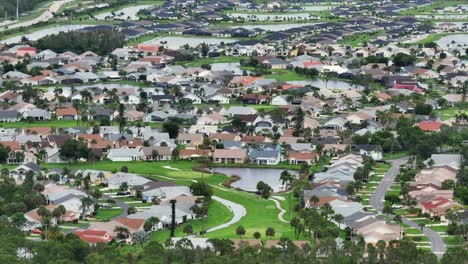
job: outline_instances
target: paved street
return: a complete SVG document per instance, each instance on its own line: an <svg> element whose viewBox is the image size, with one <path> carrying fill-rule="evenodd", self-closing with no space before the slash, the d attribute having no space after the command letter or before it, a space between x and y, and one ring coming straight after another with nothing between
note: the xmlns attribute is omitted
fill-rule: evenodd
<svg viewBox="0 0 468 264"><path fill-rule="evenodd" d="M401 165L406 163L409 157L404 157L402 158L390 161L392 163L392 167L387 172L384 177L375 191L371 196L369 201L371 206L376 210L381 213L384 206L384 198L386 193L387 193L395 179L399 171ZM425 235L429 238L431 245L431 251L440 258L442 257L446 250L446 246L441 235L429 228L424 228L423 231ZM419 229L418 224L406 218L403 218L403 223L408 225L414 228Z"/></svg>

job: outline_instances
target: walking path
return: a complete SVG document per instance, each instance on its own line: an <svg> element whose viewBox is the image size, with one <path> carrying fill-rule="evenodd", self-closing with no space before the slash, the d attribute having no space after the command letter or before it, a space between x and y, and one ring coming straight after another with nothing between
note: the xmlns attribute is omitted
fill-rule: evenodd
<svg viewBox="0 0 468 264"><path fill-rule="evenodd" d="M269 198L269 200L273 201L275 203L276 207L276 208L280 210L280 213L278 215L278 219L283 222L288 223L289 223L288 221L283 218L285 217L283 217L286 212L281 206L280 202L277 200L273 198Z"/></svg>
<svg viewBox="0 0 468 264"><path fill-rule="evenodd" d="M221 203L225 206L230 209L230 210L233 214L233 218L229 221L225 223L211 228L205 231L208 233L209 232L213 232L231 226L236 223L240 221L247 213L247 211L245 207L241 205L217 196L212 196L212 199Z"/></svg>
<svg viewBox="0 0 468 264"><path fill-rule="evenodd" d="M385 195L388 191L393 183L396 177L400 170L400 166L404 164L408 161L408 157L404 157L402 158L390 161L392 163L392 167L388 170L381 182L375 191L371 196L369 200L370 205L381 214L384 206L384 199ZM422 231L429 238L431 245L431 251L440 259L444 254L446 250L446 246L440 234L436 232L429 228L424 227ZM418 224L406 218L403 218L403 223L413 228L420 229Z"/></svg>

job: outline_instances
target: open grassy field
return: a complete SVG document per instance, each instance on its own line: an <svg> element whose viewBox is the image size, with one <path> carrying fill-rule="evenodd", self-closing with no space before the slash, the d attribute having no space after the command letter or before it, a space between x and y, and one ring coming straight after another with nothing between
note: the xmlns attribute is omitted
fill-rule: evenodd
<svg viewBox="0 0 468 264"><path fill-rule="evenodd" d="M430 14L437 14L432 12L435 10L433 9L438 8L443 8L451 6L454 6L462 4L466 4L466 1L462 0L451 0L447 1L437 0L438 1L433 1L433 3L429 5L425 6L417 6L417 7L406 10L400 11L401 14L406 15Z"/></svg>

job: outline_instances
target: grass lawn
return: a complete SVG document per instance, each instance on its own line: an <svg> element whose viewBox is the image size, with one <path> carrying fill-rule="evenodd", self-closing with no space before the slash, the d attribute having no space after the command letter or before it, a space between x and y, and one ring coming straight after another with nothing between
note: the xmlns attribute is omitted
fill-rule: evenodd
<svg viewBox="0 0 468 264"><path fill-rule="evenodd" d="M364 45L364 43L368 43L371 39L378 35L383 33L383 31L376 31L378 32L368 33L358 33L343 37L343 39L338 41L338 43L354 47L360 47Z"/></svg>
<svg viewBox="0 0 468 264"><path fill-rule="evenodd" d="M411 228L409 228L405 230L404 233L407 234L423 234L421 230L419 229Z"/></svg>
<svg viewBox="0 0 468 264"><path fill-rule="evenodd" d="M428 242L430 241L428 237L424 236L408 236L408 238L415 242Z"/></svg>
<svg viewBox="0 0 468 264"><path fill-rule="evenodd" d="M417 6L414 8L409 9L400 11L401 14L406 15L427 14L438 14L436 13L432 13L432 11L436 8L444 8L450 6L454 6L462 4L462 1L452 1L454 0L448 1L442 1L438 0L440 1L435 1L429 5L425 6Z"/></svg>
<svg viewBox="0 0 468 264"><path fill-rule="evenodd" d="M402 209L395 209L394 211L393 209L393 214L398 215L404 215L406 214L406 210Z"/></svg>
<svg viewBox="0 0 468 264"><path fill-rule="evenodd" d="M458 114L463 113L468 114L468 110L467 109L451 108L446 108L448 109L436 110L435 111L437 116L441 118L443 120L447 120L453 118Z"/></svg>
<svg viewBox="0 0 468 264"><path fill-rule="evenodd" d="M191 62L183 62L177 63L186 67L198 67L205 64L224 63L234 63L239 62L243 59L249 59L249 57L245 56L240 56L236 57L230 56L219 56L221 57L207 58L199 58Z"/></svg>
<svg viewBox="0 0 468 264"><path fill-rule="evenodd" d="M427 227L437 232L447 232L448 227L446 226L429 226ZM417 221L416 219L415 223Z"/></svg>
<svg viewBox="0 0 468 264"><path fill-rule="evenodd" d="M285 69L279 69L277 70L272 70L272 72L273 73L262 76L266 79L276 79L277 81L284 82L291 81L295 81L312 80L308 77L303 75L298 74L293 71Z"/></svg>
<svg viewBox="0 0 468 264"><path fill-rule="evenodd" d="M428 219L414 219L416 220L411 220L414 222L418 224L423 223L427 225L428 224L437 224L441 222L435 222Z"/></svg>
<svg viewBox="0 0 468 264"><path fill-rule="evenodd" d="M391 153L385 153L383 154L384 158L384 160L391 160L401 158L408 155L407 151L399 151L401 152Z"/></svg>
<svg viewBox="0 0 468 264"><path fill-rule="evenodd" d="M240 222L230 227L226 228L207 234L206 237L227 238L236 238L235 230L239 225L243 225L246 229L246 233L245 238L252 238L254 232L258 231L263 234L268 227L274 228L276 232L276 239L282 236L294 238L294 229L287 223L281 222L277 217L279 211L276 207L273 201L262 199L255 194L219 187L221 188L213 188L214 195L242 205L246 208L247 214ZM148 162L114 162L106 161L93 164L87 163L65 164L45 164L46 167L51 168L62 167L67 166L74 169L85 168L92 168L100 170L117 171L123 166L127 166L130 173L137 173L153 179L162 180L168 180L163 177L170 177L177 183L183 185L190 185L193 180L201 180L202 173L191 169L199 163L188 161ZM204 173L204 181L213 186L218 186L228 178L218 174L208 174ZM310 170L320 171L322 166L313 166ZM169 166L180 170L175 170L164 168L164 166ZM103 218L102 213L97 216ZM107 214L107 218L113 217Z"/></svg>
<svg viewBox="0 0 468 264"><path fill-rule="evenodd" d="M446 242L446 244L451 245L456 245L463 244L463 239L460 237L453 236L449 236L444 238L444 242Z"/></svg>
<svg viewBox="0 0 468 264"><path fill-rule="evenodd" d="M122 213L122 209L118 208L119 209L99 209L96 214L93 218L94 219L97 221L109 221L110 219L119 215Z"/></svg>
<svg viewBox="0 0 468 264"><path fill-rule="evenodd" d="M380 182L380 181L385 177L381 176L374 175L370 177L369 180L370 181Z"/></svg>
<svg viewBox="0 0 468 264"><path fill-rule="evenodd" d="M208 214L205 220L205 230L210 228L229 221L233 218L233 213L226 207L222 204L216 201L212 201L210 205L208 210ZM175 237L182 237L187 235L183 232L183 228L187 225L191 225L193 229L194 233L200 232L202 230L203 224L201 219L197 219L195 220L190 220L176 228L175 233ZM170 230L162 230L151 233L151 240L162 242L166 241L170 236Z"/></svg>

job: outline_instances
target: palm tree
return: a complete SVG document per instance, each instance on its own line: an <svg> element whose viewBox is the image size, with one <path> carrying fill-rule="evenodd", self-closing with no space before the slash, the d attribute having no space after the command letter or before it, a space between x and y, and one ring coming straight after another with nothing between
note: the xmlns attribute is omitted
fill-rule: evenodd
<svg viewBox="0 0 468 264"><path fill-rule="evenodd" d="M88 210L89 209L94 205L94 201L91 197L87 196L80 198L81 204L80 208L82 209L82 215L79 217L83 218Z"/></svg>
<svg viewBox="0 0 468 264"><path fill-rule="evenodd" d="M292 207L291 209L292 195L292 187L295 180L295 177L290 173L286 170L285 170L281 173L280 178L280 180L284 186L286 184L288 189L290 189L289 192L289 215L291 215Z"/></svg>
<svg viewBox="0 0 468 264"><path fill-rule="evenodd" d="M338 223L338 227L340 228L340 224L342 223L344 219L343 215L339 214L335 214L333 218L334 218L334 220Z"/></svg>
<svg viewBox="0 0 468 264"><path fill-rule="evenodd" d="M244 227L241 225L242 226L238 226L236 229L236 236L237 234L240 238L241 240L242 238L242 236L245 235L246 231Z"/></svg>
<svg viewBox="0 0 468 264"><path fill-rule="evenodd" d="M154 226L158 224L160 222L159 218L155 217L151 217L147 219L144 224L144 230L147 231L147 232L152 230Z"/></svg>
<svg viewBox="0 0 468 264"><path fill-rule="evenodd" d="M313 195L310 199L310 200L313 204L315 208L316 204L316 203L320 201L319 197L318 197L315 195Z"/></svg>
<svg viewBox="0 0 468 264"><path fill-rule="evenodd" d="M265 232L266 236L269 237L274 237L275 235L275 231L272 227L268 227Z"/></svg>
<svg viewBox="0 0 468 264"><path fill-rule="evenodd" d="M116 226L114 230L115 234L116 232L116 237L121 240L128 238L128 237L130 234L130 232L128 228L124 226Z"/></svg>

